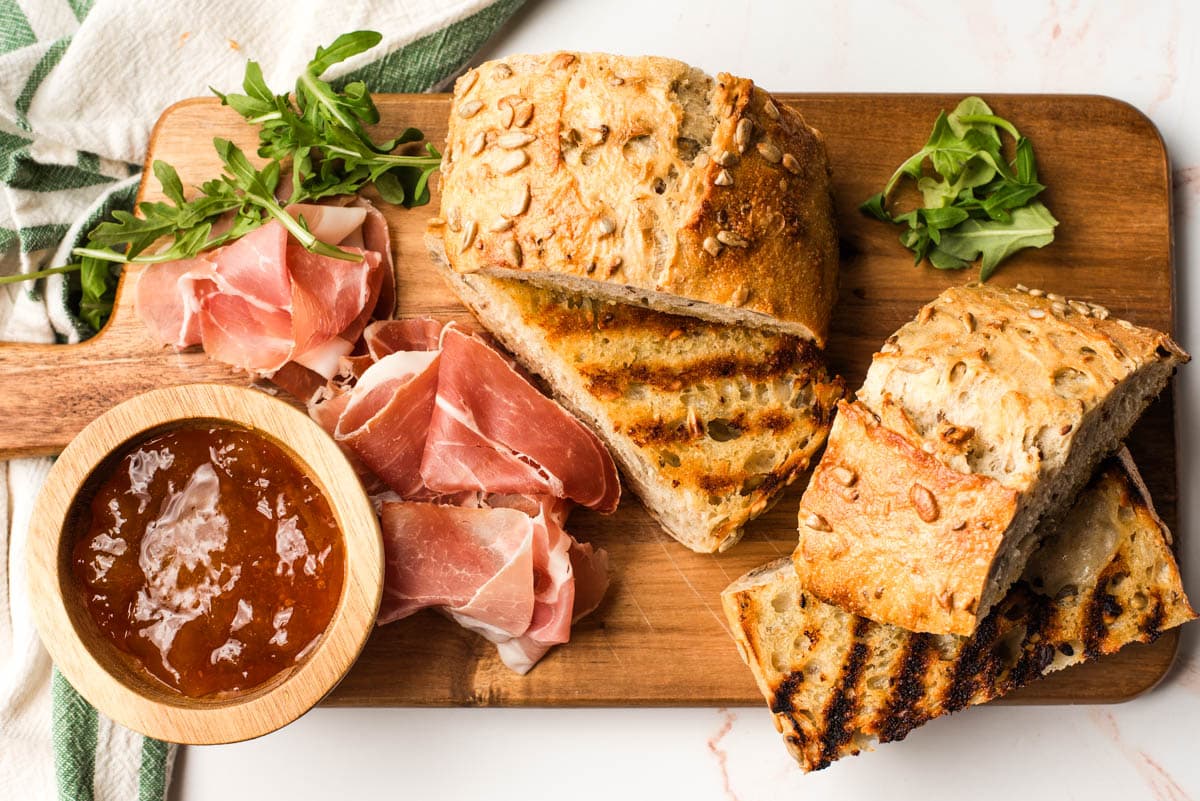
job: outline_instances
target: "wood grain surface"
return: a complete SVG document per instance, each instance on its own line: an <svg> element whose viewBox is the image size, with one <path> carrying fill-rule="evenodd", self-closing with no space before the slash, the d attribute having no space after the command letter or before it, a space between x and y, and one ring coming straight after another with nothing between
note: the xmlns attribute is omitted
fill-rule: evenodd
<svg viewBox="0 0 1200 801"><path fill-rule="evenodd" d="M229 743L257 737L291 723L324 697L354 663L372 629L383 587L383 554L378 520L359 480L335 444L307 415L261 392L242 388L209 384L172 387L147 392L114 407L87 426L54 463L30 523L26 560L38 631L57 668L90 703L123 725L158 739L189 744ZM247 692L228 698L190 698L153 679L130 655L118 650L87 612L72 570L72 553L94 482L104 479L112 456L129 442L176 428L197 417L228 421L250 428L284 447L327 497L344 539L346 579L331 621L319 643L301 663Z"/></svg>
<svg viewBox="0 0 1200 801"><path fill-rule="evenodd" d="M604 605L576 627L570 645L556 649L526 677L515 676L500 663L491 644L430 612L376 630L355 668L325 702L343 705L755 705L763 701L726 632L718 598L721 588L747 570L789 552L795 543L795 509L804 478L773 509L753 524L741 544L722 555L694 555L663 534L631 495L610 518L578 510L567 525L574 534L609 549L615 577ZM1169 169L1161 139L1148 119L1127 104L1096 96L989 96L995 112L1012 120L1035 144L1046 203L1061 223L1051 247L1023 252L1002 267L993 280L1000 285L1024 284L1102 303L1118 316L1171 332L1174 322ZM955 106L958 95L780 95L824 133L831 159L843 255L840 298L828 349L831 367L856 388L882 340L943 289L973 276L912 266L911 255L897 242L898 230L859 215L856 204L881 188L894 168L924 143L938 110ZM128 277L123 281L113 322L92 341L72 347L0 346L0 378L11 391L0 393L0 456L56 452L93 417L124 398L148 388L195 380L246 382L198 353L175 354L152 343L134 316ZM1151 646L1130 646L1117 656L1066 671L1013 695L1011 701L1030 703L1103 702L1126 699L1156 684L1172 662L1178 635L1173 631ZM219 134L253 151L256 133L213 100L195 100L169 108L156 129L149 156L175 164L186 185L198 183L220 170L210 139ZM426 220L437 211L436 187L433 205L413 210L387 209L398 260L399 315L468 316L426 262L420 239ZM1139 423L1129 443L1163 517L1174 529L1176 514L1176 464L1172 392L1165 393ZM437 144L444 138L447 96L380 96L381 133L415 125ZM158 198L158 184L150 177L142 195Z"/></svg>

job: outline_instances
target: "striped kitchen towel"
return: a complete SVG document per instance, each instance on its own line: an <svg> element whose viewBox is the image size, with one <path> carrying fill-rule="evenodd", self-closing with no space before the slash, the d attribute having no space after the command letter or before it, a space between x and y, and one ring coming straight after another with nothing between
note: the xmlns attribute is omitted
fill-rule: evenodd
<svg viewBox="0 0 1200 801"><path fill-rule="evenodd" d="M69 253L97 221L116 208L130 209L151 128L163 109L180 98L208 94L208 87L239 88L247 57L260 62L269 86L290 87L316 48L346 31L371 28L384 34L380 46L339 67L345 80L363 79L374 92L414 92L440 88L512 15L524 0L305 0L39 0L0 0L0 275L34 272L68 262ZM169 783L174 747L132 733L97 714L53 668L34 631L25 582L23 548L31 506L49 467L49 459L25 459L0 464L0 589L0 787L5 797L73 801L163 799ZM60 274L37 281L0 286L0 341L74 342L95 333L72 311L70 278Z"/></svg>

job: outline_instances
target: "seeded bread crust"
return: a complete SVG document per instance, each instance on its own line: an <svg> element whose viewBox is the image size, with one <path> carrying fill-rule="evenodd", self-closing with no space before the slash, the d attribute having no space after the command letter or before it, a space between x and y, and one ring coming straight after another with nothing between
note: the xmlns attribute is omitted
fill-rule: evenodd
<svg viewBox="0 0 1200 801"><path fill-rule="evenodd" d="M748 80L721 73L716 79L673 59L560 52L512 57L467 71L456 83L442 174L442 227L437 227L452 265L459 273L483 272L716 321L776 329L824 343L836 292L838 253L827 159L822 139L794 110L778 103Z"/></svg>
<svg viewBox="0 0 1200 801"><path fill-rule="evenodd" d="M1108 317L1106 310L1042 293L970 285L947 290L894 335L874 358L856 403L843 407L847 419L835 422L828 448L801 503L798 547L793 558L801 583L816 595L873 620L933 633L970 634L1019 575L1038 543L1037 522L1063 512L1104 456L1114 451L1148 403L1162 390L1176 366L1189 357L1167 335Z"/></svg>
<svg viewBox="0 0 1200 801"><path fill-rule="evenodd" d="M1124 455L1107 463L1031 559L1024 574L971 637L914 633L859 617L818 599L799 580L789 559L780 559L747 574L725 589L721 600L740 654L751 669L790 752L805 772L824 768L836 759L870 749L870 741L888 742L902 739L914 728L934 718L992 700L1053 671L1115 652L1130 642L1147 642L1196 616L1185 595L1170 545L1170 532L1155 515L1131 461Z"/></svg>
<svg viewBox="0 0 1200 801"><path fill-rule="evenodd" d="M739 541L745 524L765 511L808 465L826 439L835 404L845 391L841 379L828 377L821 352L808 340L776 332L725 325L538 287L525 282L454 272L441 259L439 238L430 238L431 254L451 288L489 330L530 371L542 377L557 399L596 431L611 450L630 487L669 534L696 552L724 551Z"/></svg>

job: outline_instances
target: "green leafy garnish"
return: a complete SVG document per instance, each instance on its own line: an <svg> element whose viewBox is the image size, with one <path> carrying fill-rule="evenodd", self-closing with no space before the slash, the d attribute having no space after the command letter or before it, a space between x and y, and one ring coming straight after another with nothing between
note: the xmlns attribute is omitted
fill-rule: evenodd
<svg viewBox="0 0 1200 801"><path fill-rule="evenodd" d="M251 123L260 125L260 156L277 161L291 161L294 190L307 200L354 192L370 182L387 202L408 207L429 203L428 180L440 163L440 154L429 142L424 145L425 154L407 155L393 153L398 147L422 139L421 131L409 127L396 138L376 144L364 127L378 122L380 116L363 81L351 82L338 91L319 77L331 66L376 46L382 38L378 32L361 31L342 35L327 48L319 48L313 60L297 80L293 94L275 95L266 84L258 63L248 63L243 84L244 95L214 93Z"/></svg>
<svg viewBox="0 0 1200 801"><path fill-rule="evenodd" d="M980 279L986 281L1004 260L1022 248L1044 246L1052 241L1057 221L1043 204L1034 199L1046 188L1039 182L1032 145L1009 121L995 115L982 99L968 96L949 114L940 112L927 143L894 171L883 191L864 201L859 210L884 222L906 226L899 240L914 253L917 264L927 259L935 269L961 269L980 259ZM924 206L894 215L887 205L905 177L914 181ZM1003 156L1001 130L1015 141L1014 158L1010 161Z"/></svg>
<svg viewBox="0 0 1200 801"><path fill-rule="evenodd" d="M122 264L164 262L191 257L237 239L272 219L278 220L308 251L352 261L362 257L318 240L304 223L284 211L285 205L356 193L371 183L386 202L410 207L429 203L428 180L441 163L440 153L428 142L418 154L396 153L396 149L424 138L419 130L409 127L394 139L375 143L365 128L379 121L379 114L363 82L351 82L339 90L320 78L330 67L375 46L383 39L378 32L361 31L340 35L329 47L320 47L296 83L294 96L274 94L265 83L260 65L248 61L243 84L244 95L214 93L251 123L260 125L259 155L269 161L258 170L234 143L217 137L213 144L225 168L221 176L203 183L190 201L174 167L158 160L152 167L167 200L138 203L138 215L119 210L89 233L85 245L72 251L78 261L64 266L0 278L1 284L78 271L81 291L80 317L97 331L111 313ZM278 198L283 169L290 172L290 194L284 199ZM150 247L166 242L151 253Z"/></svg>

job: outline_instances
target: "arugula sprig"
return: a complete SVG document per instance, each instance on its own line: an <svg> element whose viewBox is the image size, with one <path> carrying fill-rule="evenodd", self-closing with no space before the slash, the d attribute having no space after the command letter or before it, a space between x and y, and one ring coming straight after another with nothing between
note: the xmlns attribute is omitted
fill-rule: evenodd
<svg viewBox="0 0 1200 801"><path fill-rule="evenodd" d="M377 144L364 127L379 122L379 113L363 81L348 82L340 91L319 77L331 66L376 46L382 38L378 32L360 31L339 36L328 48L318 48L313 60L297 80L292 94L277 95L267 86L258 63L248 63L243 84L245 95L214 93L250 122L260 125L260 156L278 161L290 161L294 191L307 200L358 191L364 185L372 183L386 202L407 207L429 202L428 180L440 164L441 155L429 142L424 145L424 154L393 153L399 147L423 139L421 131L410 127L395 138Z"/></svg>
<svg viewBox="0 0 1200 801"><path fill-rule="evenodd" d="M111 313L121 266L131 263L151 264L187 258L233 241L270 220L277 219L308 250L331 257L356 260L362 257L317 240L303 219L296 220L284 211L285 205L354 193L372 183L386 202L410 207L429 203L428 180L442 160L439 152L427 142L421 154L396 153L397 148L423 139L421 131L410 127L393 139L376 143L364 127L379 122L379 114L363 81L351 82L339 90L320 77L331 67L375 46L383 39L378 32L360 31L339 36L329 47L320 47L296 83L294 95L276 95L269 90L258 63L248 62L243 83L244 95L215 93L250 122L260 126L259 155L268 162L257 170L243 151L227 139L215 138L213 144L225 168L221 176L203 183L190 201L174 167L158 160L151 166L167 200L138 203L138 215L121 210L89 232L85 245L72 251L78 260L68 265L0 278L0 284L41 278L52 274L78 272L81 290L80 317L97 331ZM280 199L282 170L290 170L290 195Z"/></svg>
<svg viewBox="0 0 1200 801"><path fill-rule="evenodd" d="M884 222L906 226L899 240L914 253L916 265L927 259L935 269L963 269L976 260L981 260L980 279L986 281L1003 261L1022 248L1043 246L1052 242L1057 221L1043 204L1034 199L1046 188L1039 181L1032 145L1011 122L998 116L979 97L967 97L949 114L940 111L926 145L900 165L890 178L883 191L866 200L859 209ZM924 205L896 215L887 209L893 195L905 178L913 179ZM1001 130L1015 141L1014 158L1010 161L1003 156Z"/></svg>

